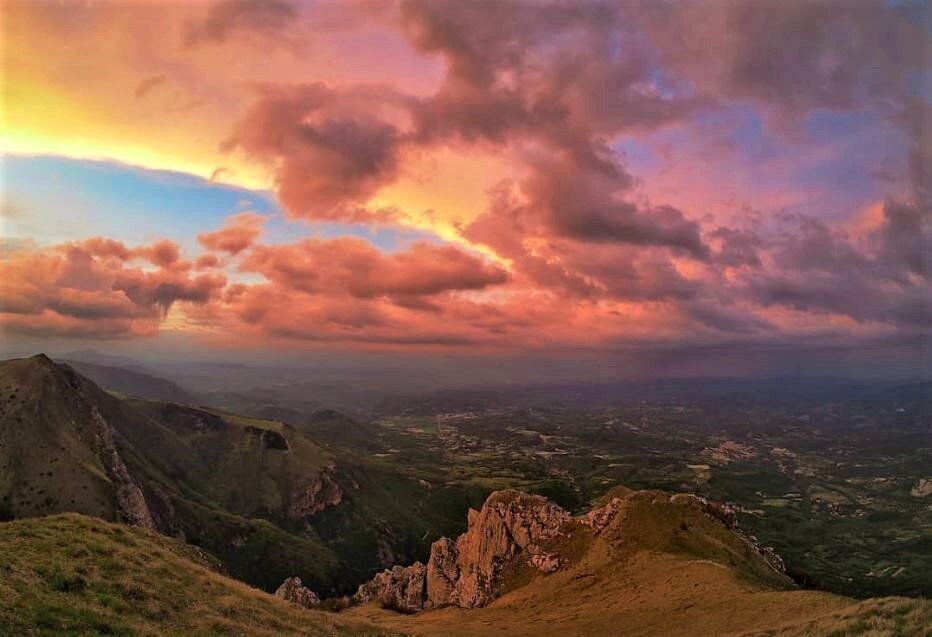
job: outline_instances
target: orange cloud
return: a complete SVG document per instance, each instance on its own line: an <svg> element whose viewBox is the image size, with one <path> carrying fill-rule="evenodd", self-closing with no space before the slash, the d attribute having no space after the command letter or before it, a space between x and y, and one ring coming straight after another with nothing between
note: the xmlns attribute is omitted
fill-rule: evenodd
<svg viewBox="0 0 932 637"><path fill-rule="evenodd" d="M119 242L97 237L83 242L62 244L43 249L24 248L9 253L0 265L0 323L5 329L32 334L65 335L93 335L103 338L156 333L161 318L175 302L207 303L226 283L225 277L219 274L192 276L178 266L178 247L167 240L132 249ZM148 271L132 266L131 261L139 258L147 259L159 267Z"/></svg>
<svg viewBox="0 0 932 637"><path fill-rule="evenodd" d="M427 296L455 290L479 290L507 282L508 276L504 270L453 246L436 246L418 242L405 251L385 255L367 242L357 238L341 238L328 241L309 239L299 243L281 246L256 246L240 264L240 270L260 273L278 286L314 294L325 293L345 293L357 298L384 296L398 297Z"/></svg>
<svg viewBox="0 0 932 637"><path fill-rule="evenodd" d="M203 233L198 235L198 241L207 249L225 252L235 255L250 247L261 234L263 225L267 218L254 213L244 212L229 218L221 229L214 232Z"/></svg>

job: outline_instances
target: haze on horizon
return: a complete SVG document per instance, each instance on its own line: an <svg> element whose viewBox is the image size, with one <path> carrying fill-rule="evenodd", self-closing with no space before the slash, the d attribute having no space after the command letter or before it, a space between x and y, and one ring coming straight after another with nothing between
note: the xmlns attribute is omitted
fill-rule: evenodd
<svg viewBox="0 0 932 637"><path fill-rule="evenodd" d="M3 0L3 192L0 213L0 344L6 355L87 350L157 360L317 361L350 367L460 368L481 379L484 369L507 369L541 378L774 374L927 377L930 369L932 214L932 12L923 0L799 2L483 1L322 2L238 0L62 3Z"/></svg>

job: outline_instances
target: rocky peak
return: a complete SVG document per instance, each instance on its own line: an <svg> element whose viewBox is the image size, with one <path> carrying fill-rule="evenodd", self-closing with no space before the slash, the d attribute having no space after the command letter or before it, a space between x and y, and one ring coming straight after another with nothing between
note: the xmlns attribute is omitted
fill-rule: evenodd
<svg viewBox="0 0 932 637"><path fill-rule="evenodd" d="M470 510L467 531L456 539L442 538L433 543L427 566L417 563L408 567L397 567L384 571L360 588L354 599L361 602L377 599L385 606L408 612L452 604L464 608L484 606L494 599L501 584L502 574L507 568L523 562L533 568L546 572L557 570L563 562L561 557L543 548L564 533L564 527L573 520L570 514L545 498L512 491L500 491L490 495L480 511Z"/></svg>

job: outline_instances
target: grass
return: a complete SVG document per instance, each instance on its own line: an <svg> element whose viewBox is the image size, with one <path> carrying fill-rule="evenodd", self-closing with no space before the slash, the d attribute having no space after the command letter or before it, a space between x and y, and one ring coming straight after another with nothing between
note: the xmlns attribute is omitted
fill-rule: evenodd
<svg viewBox="0 0 932 637"><path fill-rule="evenodd" d="M376 635L399 634L322 612L300 609L216 572L216 560L196 548L149 532L75 514L0 523L0 635L86 635L151 636L160 635L253 635L257 636Z"/></svg>

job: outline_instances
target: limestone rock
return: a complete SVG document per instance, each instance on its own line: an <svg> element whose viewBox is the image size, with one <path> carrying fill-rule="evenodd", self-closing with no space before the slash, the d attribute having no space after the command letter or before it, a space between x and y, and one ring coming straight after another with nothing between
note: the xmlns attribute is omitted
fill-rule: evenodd
<svg viewBox="0 0 932 637"><path fill-rule="evenodd" d="M406 612L451 605L466 609L486 606L500 594L503 583L512 569L535 569L546 575L568 567L570 553L561 555L564 550L576 550L576 542L566 542L577 533L583 533L582 542L597 541L612 547L629 542L636 546L664 535L664 531L643 526L645 516L661 515L656 520L691 516L716 533L719 523L734 532L733 551L744 556L759 555L779 576L784 572L780 557L736 530L736 513L732 506L689 494L670 494L660 491L633 491L615 488L606 503L577 518L546 498L513 491L501 491L491 494L480 510L469 509L467 530L456 539L441 538L432 544L428 563L385 570L360 587L353 600L360 603L377 600L384 606ZM689 529L681 523L666 529L673 535ZM677 513L677 506L689 509Z"/></svg>
<svg viewBox="0 0 932 637"><path fill-rule="evenodd" d="M316 608L320 606L320 599L316 593L302 584L302 580L297 577L292 577L285 580L279 588L275 591L275 596L300 606L307 608Z"/></svg>

